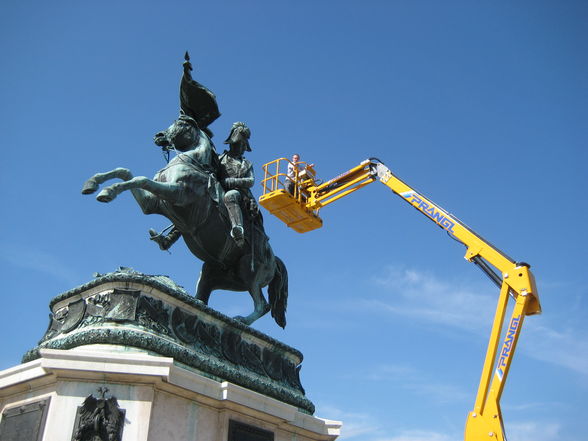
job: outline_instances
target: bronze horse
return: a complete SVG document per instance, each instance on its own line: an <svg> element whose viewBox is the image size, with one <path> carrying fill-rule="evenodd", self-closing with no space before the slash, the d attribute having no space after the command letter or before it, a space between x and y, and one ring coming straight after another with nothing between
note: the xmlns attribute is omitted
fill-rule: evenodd
<svg viewBox="0 0 588 441"><path fill-rule="evenodd" d="M228 214L223 202L224 190L217 180L214 172L217 156L211 141L205 132L181 116L165 132L156 135L156 144L161 145L157 138L164 136L178 153L167 166L158 172L153 180L143 176L134 177L128 168L117 168L108 172L96 174L86 181L82 190L82 194L91 194L98 190L99 185L111 179L118 178L122 181L103 188L97 196L99 202L110 202L121 192L130 190L144 214L160 214L169 219L179 231L192 254L204 262L196 290L196 299L207 304L212 291L218 289L237 291L248 291L254 301L254 311L248 315L234 318L249 325L269 311L279 326L285 327L288 290L287 270L284 264L273 252L261 222L252 220L247 223L245 231L245 246L238 246L230 235L230 224ZM268 304L261 289L268 285Z"/></svg>

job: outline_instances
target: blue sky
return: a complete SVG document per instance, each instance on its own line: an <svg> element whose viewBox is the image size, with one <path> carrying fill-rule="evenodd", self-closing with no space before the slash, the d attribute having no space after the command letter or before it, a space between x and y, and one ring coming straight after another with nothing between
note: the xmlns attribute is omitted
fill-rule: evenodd
<svg viewBox="0 0 588 441"><path fill-rule="evenodd" d="M50 298L122 265L150 274L167 274L192 293L201 267L180 242L166 255L148 240L147 229L167 226L165 218L143 215L128 194L105 206L79 193L83 182L94 173L125 165L137 175L151 176L165 164L151 137L178 116L178 84L185 49L191 51L195 77L216 93L222 116L211 126L218 149L234 120L245 120L252 130L250 157L260 177L262 163L297 152L315 164L320 178L328 179L375 155L400 177L450 211L513 258L531 263L545 313L526 320L502 402L507 433L512 441L584 440L588 425L582 411L588 387L588 279L585 268L588 113L588 3L580 1L446 1L255 1L245 2L53 2L5 1L0 8L0 107L3 153L0 178L2 200L0 264L3 306L1 368L11 367L45 333ZM300 236L266 214L265 223L274 250L288 266L290 285L288 325L283 331L266 316L253 326L303 351L302 381L320 416L344 421L342 441L454 441L462 439L466 414L472 408L498 291L464 256L465 250L377 182L321 211L325 228ZM214 293L210 305L229 315L248 313L252 305L246 293Z"/></svg>

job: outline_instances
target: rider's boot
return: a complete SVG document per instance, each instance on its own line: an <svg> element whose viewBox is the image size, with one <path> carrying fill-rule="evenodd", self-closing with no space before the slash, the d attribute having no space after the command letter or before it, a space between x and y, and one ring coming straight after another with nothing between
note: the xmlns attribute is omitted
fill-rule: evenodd
<svg viewBox="0 0 588 441"><path fill-rule="evenodd" d="M168 250L181 236L180 231L175 227L166 235L161 234L163 233L158 233L152 229L149 230L150 238L152 240L158 244L160 249L164 251Z"/></svg>
<svg viewBox="0 0 588 441"><path fill-rule="evenodd" d="M231 224L231 229L230 233L237 245L241 247L245 245L245 241L242 214L241 209L238 203L227 202L225 204L228 211Z"/></svg>

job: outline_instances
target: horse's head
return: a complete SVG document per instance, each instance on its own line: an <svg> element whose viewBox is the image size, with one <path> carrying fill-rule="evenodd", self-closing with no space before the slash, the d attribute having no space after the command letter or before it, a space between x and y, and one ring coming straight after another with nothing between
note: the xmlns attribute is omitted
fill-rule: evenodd
<svg viewBox="0 0 588 441"><path fill-rule="evenodd" d="M195 120L187 115L182 114L173 124L164 131L159 132L155 134L154 139L155 144L161 147L166 151L174 149L183 152L194 149L198 145L201 134L201 132Z"/></svg>
<svg viewBox="0 0 588 441"><path fill-rule="evenodd" d="M168 152L174 150L188 156L194 161L212 170L216 169L217 160L214 146L208 134L209 130L201 130L194 119L182 113L177 120L166 130L156 133L154 140L155 144L161 147L164 152Z"/></svg>

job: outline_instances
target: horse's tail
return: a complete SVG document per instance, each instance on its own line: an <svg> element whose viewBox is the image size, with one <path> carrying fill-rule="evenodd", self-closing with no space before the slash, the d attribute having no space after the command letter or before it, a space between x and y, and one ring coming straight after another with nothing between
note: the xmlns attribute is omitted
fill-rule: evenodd
<svg viewBox="0 0 588 441"><path fill-rule="evenodd" d="M272 316L280 327L285 328L286 324L286 315L288 292L288 274L284 263L277 257L275 257L276 261L276 269L273 278L269 284L268 289L268 294L271 311Z"/></svg>

